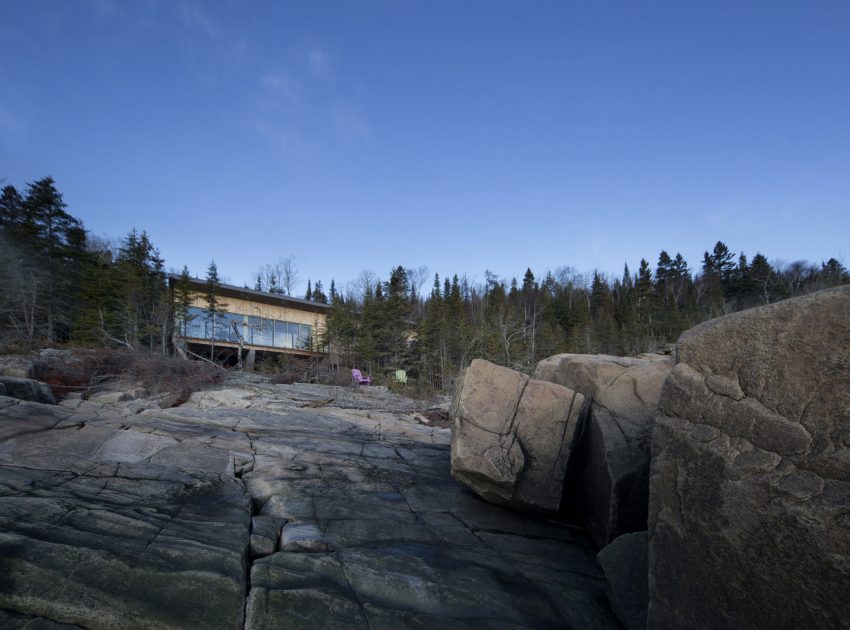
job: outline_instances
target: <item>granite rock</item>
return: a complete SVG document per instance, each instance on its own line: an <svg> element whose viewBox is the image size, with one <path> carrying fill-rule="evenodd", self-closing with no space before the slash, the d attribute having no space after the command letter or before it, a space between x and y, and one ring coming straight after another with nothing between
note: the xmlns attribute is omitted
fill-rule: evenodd
<svg viewBox="0 0 850 630"><path fill-rule="evenodd" d="M535 369L535 377L561 384L582 394L590 400L590 408L585 420L578 428L568 483L569 508L575 511L588 528L598 547L602 548L623 533L646 530L652 429L662 386L672 367L672 358L660 355L649 355L639 358L600 355L560 354L541 361Z"/></svg>
<svg viewBox="0 0 850 630"><path fill-rule="evenodd" d="M650 628L783 627L845 627L850 616L850 345L850 286L843 286L712 320L685 332L677 344L676 366L664 385L654 434L649 516Z"/></svg>
<svg viewBox="0 0 850 630"><path fill-rule="evenodd" d="M489 501L531 510L558 511L563 497L565 477L576 427L584 413L584 397L561 385L529 378L521 373L481 360L474 360L459 379L452 411L452 475Z"/></svg>

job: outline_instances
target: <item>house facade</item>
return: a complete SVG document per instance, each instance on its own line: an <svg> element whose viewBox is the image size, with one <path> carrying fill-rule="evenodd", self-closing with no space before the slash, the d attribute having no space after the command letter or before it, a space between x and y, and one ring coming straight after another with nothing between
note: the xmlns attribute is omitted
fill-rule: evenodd
<svg viewBox="0 0 850 630"><path fill-rule="evenodd" d="M192 301L186 322L176 321L175 325L188 349L199 354L208 353L211 342L226 355L229 348L234 355L240 348L251 353L279 353L313 357L326 355L320 343L326 324L329 305L296 298L228 285L220 285L217 293L221 312L212 320L206 311L207 305L205 298L206 284L203 280L194 278L190 281ZM173 291L178 279L175 275L169 280Z"/></svg>

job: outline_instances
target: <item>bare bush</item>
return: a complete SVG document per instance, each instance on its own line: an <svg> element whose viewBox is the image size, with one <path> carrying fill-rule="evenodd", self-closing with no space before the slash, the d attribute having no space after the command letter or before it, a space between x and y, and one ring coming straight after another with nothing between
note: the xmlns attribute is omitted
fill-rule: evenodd
<svg viewBox="0 0 850 630"><path fill-rule="evenodd" d="M123 381L139 383L151 394L174 394L174 405L184 403L192 392L220 382L224 373L218 366L198 361L187 361L153 352L101 349L93 351L74 350L68 358L40 360L29 369L31 377L49 384L60 398L71 392L81 392L84 396L103 388L105 383L112 381Z"/></svg>

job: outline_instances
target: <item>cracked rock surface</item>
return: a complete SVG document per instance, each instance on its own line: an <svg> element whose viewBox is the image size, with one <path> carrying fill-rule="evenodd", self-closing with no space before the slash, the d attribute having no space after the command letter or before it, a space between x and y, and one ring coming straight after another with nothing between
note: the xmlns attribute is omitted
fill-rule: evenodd
<svg viewBox="0 0 850 630"><path fill-rule="evenodd" d="M711 320L684 333L677 344L677 363L664 385L653 439L649 518L650 628L833 628L846 627L850 618L850 286L844 286Z"/></svg>
<svg viewBox="0 0 850 630"><path fill-rule="evenodd" d="M568 482L569 507L576 511L600 549L624 533L646 530L652 431L662 386L674 364L671 356L645 355L641 357L619 357L606 355L560 354L540 361L535 370L535 377L560 384L583 394L591 401L589 412L577 429Z"/></svg>
<svg viewBox="0 0 850 630"><path fill-rule="evenodd" d="M158 403L117 396L53 406L0 397L0 627L87 628L510 628L619 627L605 599L606 583L583 532L487 503L450 478L449 431L416 420L422 404L376 388L349 389L306 385L268 385L241 376L212 391L196 393L181 407L160 410Z"/></svg>

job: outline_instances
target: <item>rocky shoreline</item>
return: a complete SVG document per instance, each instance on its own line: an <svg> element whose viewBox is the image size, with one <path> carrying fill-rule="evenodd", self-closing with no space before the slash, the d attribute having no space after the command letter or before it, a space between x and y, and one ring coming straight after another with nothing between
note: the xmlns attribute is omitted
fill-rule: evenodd
<svg viewBox="0 0 850 630"><path fill-rule="evenodd" d="M705 322L682 335L672 356L557 355L541 362L530 376L476 359L462 376L452 399L425 404L376 387L348 388L304 384L274 385L258 377L231 374L224 382L180 400L130 384L56 402L42 383L0 375L0 626L15 628L607 628L848 627L850 601L850 287L840 287Z"/></svg>
<svg viewBox="0 0 850 630"><path fill-rule="evenodd" d="M426 425L425 405L376 388L347 389L310 385L272 385L243 378L194 395L180 407L160 410L157 399L136 398L134 389L51 405L0 397L0 626L19 627L151 628L404 627L513 628L620 627L605 599L606 583L585 533L541 517L521 514L487 503L450 477L450 429Z"/></svg>

